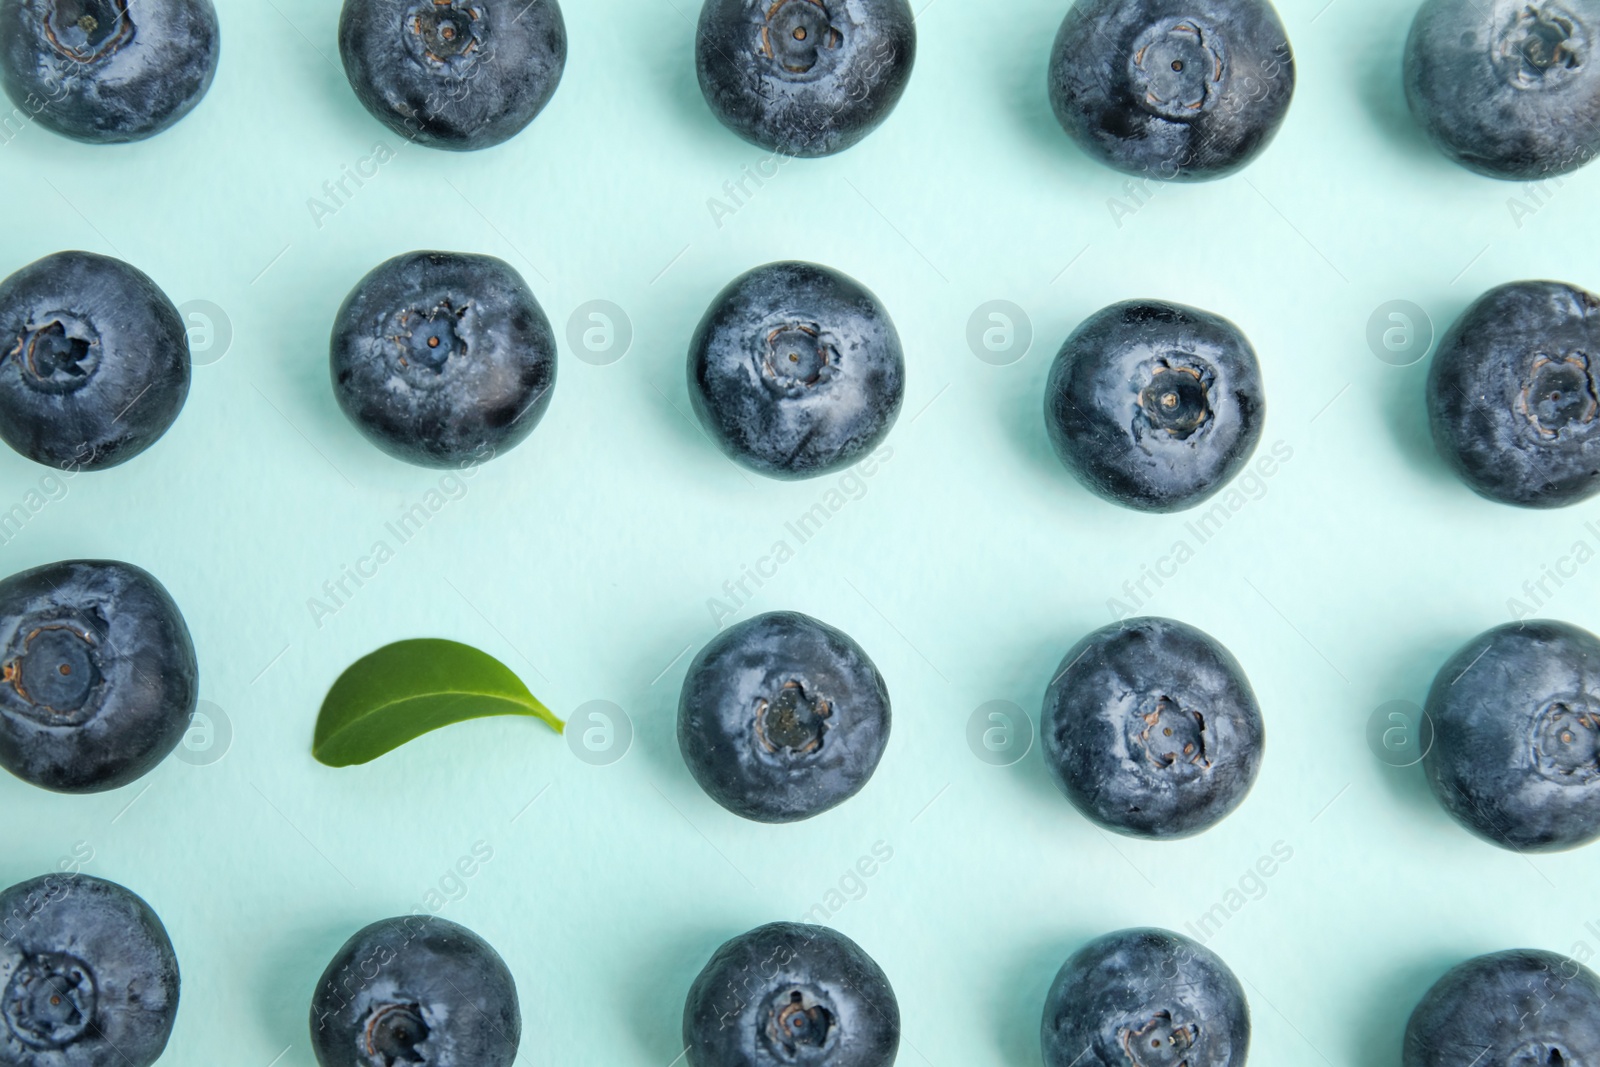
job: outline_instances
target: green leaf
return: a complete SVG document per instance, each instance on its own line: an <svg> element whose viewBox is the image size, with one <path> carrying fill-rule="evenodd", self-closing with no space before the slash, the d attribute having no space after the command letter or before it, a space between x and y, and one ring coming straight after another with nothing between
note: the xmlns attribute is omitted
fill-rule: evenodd
<svg viewBox="0 0 1600 1067"><path fill-rule="evenodd" d="M526 715L541 718L559 733L565 725L529 691L516 674L492 656L466 645L442 639L414 639L392 643L360 659L343 672L330 689L319 713L311 754L325 765L339 767L367 763L426 733L461 721L497 715Z"/></svg>

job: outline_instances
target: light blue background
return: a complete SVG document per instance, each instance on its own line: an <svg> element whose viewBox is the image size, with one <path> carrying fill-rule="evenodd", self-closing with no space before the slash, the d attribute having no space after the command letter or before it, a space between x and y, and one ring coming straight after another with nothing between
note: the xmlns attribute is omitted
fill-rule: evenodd
<svg viewBox="0 0 1600 1067"><path fill-rule="evenodd" d="M1453 481L1430 450L1421 400L1426 363L1396 369L1368 349L1367 320L1386 300L1415 300L1441 331L1481 290L1512 278L1552 277L1596 287L1600 167L1539 193L1469 175L1430 151L1409 123L1397 76L1411 5L1377 0L1288 0L1281 8L1300 64L1298 97L1272 149L1238 178L1199 187L1152 187L1136 213L1113 221L1125 179L1080 157L1050 116L1042 74L1062 0L923 0L917 73L891 121L850 153L786 166L719 227L706 202L766 157L714 123L692 73L694 0L590 0L566 5L572 52L561 91L532 128L507 146L467 157L402 146L360 108L339 70L331 0L219 0L225 47L216 86L195 114L155 141L111 150L75 145L33 127L0 148L7 212L0 270L73 246L122 256L151 274L177 302L213 301L232 324L231 350L196 372L187 408L159 444L119 470L76 478L0 548L5 573L68 557L122 557L154 571L184 607L202 662L202 692L232 723L231 749L208 767L170 759L144 781L107 796L59 798L0 775L0 883L39 875L67 857L141 892L167 921L187 979L167 1065L310 1065L306 1005L322 966L357 926L416 907L480 841L494 854L440 912L487 936L514 969L526 1015L522 1063L668 1066L679 1054L683 994L714 946L751 925L806 913L881 841L894 854L829 921L865 946L892 977L905 1019L902 1065L1037 1065L1041 999L1059 963L1088 937L1123 925L1194 923L1281 841L1294 855L1209 942L1245 981L1257 1023L1253 1063L1367 1066L1395 1062L1408 1010L1445 967L1472 954L1512 946L1600 950L1599 851L1526 859L1472 840L1433 803L1417 771L1385 767L1364 740L1368 715L1391 698L1420 701L1436 667L1581 538L1600 503L1544 514L1486 504ZM1048 452L1039 409L1049 359L1074 324L1104 304L1136 295L1182 300L1232 317L1259 348L1270 402L1263 449L1279 441L1293 457L1145 606L1209 630L1247 667L1268 717L1268 754L1257 788L1239 813L1196 841L1142 844L1098 833L1055 792L1036 750L1009 769L980 763L964 740L968 716L986 700L1012 700L1033 714L1063 650L1111 617L1106 602L1168 551L1192 516L1150 517L1108 506L1076 486ZM827 262L875 289L902 331L910 381L890 460L739 614L798 608L851 632L887 676L895 727L882 767L858 799L809 823L777 828L739 821L700 793L678 757L672 723L688 656L715 632L708 604L839 479L783 485L741 475L691 423L682 366L689 333L715 292L740 271L780 257ZM522 270L564 339L554 405L530 441L488 466L334 616L316 626L306 603L440 480L368 446L338 412L327 384L327 331L343 294L380 260L417 247L491 252ZM320 697L345 665L386 641L420 635L452 636L498 655L562 715L595 698L625 707L637 734L621 763L590 767L539 722L495 719L440 732L362 769L328 770L308 751ZM564 338L568 316L594 298L624 307L635 334L626 358L606 367L578 361ZM980 362L964 339L972 310L996 298L1027 309L1033 349L1010 367ZM319 228L307 201L383 143L397 153ZM1599 564L1559 588L1546 613L1598 628ZM19 500L48 472L0 449L0 508ZM1539 208L1517 223L1507 198Z"/></svg>

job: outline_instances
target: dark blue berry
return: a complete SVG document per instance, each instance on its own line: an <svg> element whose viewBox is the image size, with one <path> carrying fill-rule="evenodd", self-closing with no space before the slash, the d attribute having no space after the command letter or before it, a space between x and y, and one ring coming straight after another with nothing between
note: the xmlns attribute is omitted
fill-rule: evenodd
<svg viewBox="0 0 1600 1067"><path fill-rule="evenodd" d="M0 1063L8 1067L149 1067L161 1056L174 1026L180 995L179 966L164 926L144 900L118 884L80 874L52 874L16 885L0 894Z"/></svg>
<svg viewBox="0 0 1600 1067"><path fill-rule="evenodd" d="M1079 811L1097 824L1127 835L1154 838L1186 837L1212 827L1241 804L1258 775L1264 744L1264 727L1256 698L1240 665L1220 643L1198 629L1173 620L1147 617L1111 624L1086 636L1066 654L1045 696L1041 727L1047 763L1059 787Z"/></svg>
<svg viewBox="0 0 1600 1067"><path fill-rule="evenodd" d="M1587 1067L1600 1053L1600 981L1592 971L1568 957L1541 950L1510 950L1475 957L1451 969L1433 985L1411 1014L1404 1040L1403 1067Z"/></svg>
<svg viewBox="0 0 1600 1067"><path fill-rule="evenodd" d="M312 1046L320 1067L510 1067L517 1057L522 1021L515 981L502 959L488 943L464 926L430 915L412 915L376 921L351 937L330 962L313 996L310 1015Z"/></svg>
<svg viewBox="0 0 1600 1067"><path fill-rule="evenodd" d="M345 0L339 24L339 46L348 81L367 110L396 133L427 147L455 150L477 150L505 142L529 125L554 95L564 70L567 48L565 24L557 0Z"/></svg>
<svg viewBox="0 0 1600 1067"><path fill-rule="evenodd" d="M1045 1067L1245 1067L1251 1031L1248 1003L1236 977L1216 954L1189 938L1161 929L1128 929L1104 935L1075 953L1060 969L1046 997L1041 1034Z"/></svg>
<svg viewBox="0 0 1600 1067"><path fill-rule="evenodd" d="M1124 301L1101 310L1081 324L1066 341L1051 368L1045 395L1045 420L1056 454L1083 485L1107 500L1143 511L1172 512L1195 506L1215 494L1245 466L1260 440L1265 413L1265 398L1256 354L1243 334L1227 319L1195 308L1153 301Z"/></svg>
<svg viewBox="0 0 1600 1067"><path fill-rule="evenodd" d="M1157 180L1206 181L1240 170L1269 144L1286 116L1295 86L1294 60L1284 27L1268 0L1078 0L1065 18L1055 41L1048 73L1050 99L1060 124L1082 149L1101 162L1119 170Z"/></svg>
<svg viewBox="0 0 1600 1067"><path fill-rule="evenodd" d="M1554 851L1580 846L1600 837L1600 637L1563 622L1535 620L1498 626L1469 641L1438 671L1424 707L1433 724L1434 741L1423 762L1433 791L1446 810L1468 828L1491 842L1519 851Z"/></svg>
<svg viewBox="0 0 1600 1067"><path fill-rule="evenodd" d="M765 823L803 820L832 808L859 792L871 777L887 744L891 723L889 697L881 675L863 650L846 634L797 612L773 612L739 623L719 633L695 656L683 685L678 714L678 743L691 773L710 796L735 814Z"/></svg>
<svg viewBox="0 0 1600 1067"><path fill-rule="evenodd" d="M422 466L451 467L481 463L515 446L532 432L549 406L556 377L556 340L544 312L520 275L504 261L484 255L416 251L390 259L365 276L349 294L338 313L331 341L331 371L335 395L343 411L366 437L389 455Z"/></svg>
<svg viewBox="0 0 1600 1067"><path fill-rule="evenodd" d="M188 394L191 362L185 324L173 304L148 276L122 261L86 252L59 252L32 263L0 282L0 438L33 461L66 470L100 470L125 462L155 443L175 420Z"/></svg>
<svg viewBox="0 0 1600 1067"><path fill-rule="evenodd" d="M1600 297L1570 285L1546 281L1523 281L1497 286L1474 301L1442 338L1431 364L1427 386L1427 405L1434 440L1441 456L1472 489L1491 500L1528 507L1559 507L1587 499L1600 489Z"/></svg>
<svg viewBox="0 0 1600 1067"><path fill-rule="evenodd" d="M757 928L726 942L713 955L692 985L684 1008L683 1031L688 1067L786 1067L801 1064L817 1067L890 1067L895 1061L900 1035L900 1015L896 999L885 973L854 941L826 927L779 921Z"/></svg>
<svg viewBox="0 0 1600 1067"><path fill-rule="evenodd" d="M759 473L780 478L810 478L847 467L875 448L889 434L903 403L905 370L899 338L891 319L873 294L852 279L825 267L801 262L780 262L754 269L729 284L712 303L695 332L688 358L689 393L693 407L710 436L731 459Z"/></svg>
<svg viewBox="0 0 1600 1067"><path fill-rule="evenodd" d="M907 0L706 0L701 12L696 41L697 70L702 93L716 117L739 136L759 146L791 157L820 157L843 151L860 141L890 115L910 79L917 47L914 19Z"/></svg>
<svg viewBox="0 0 1600 1067"><path fill-rule="evenodd" d="M136 141L157 134L179 121L197 105L212 83L219 59L218 19L211 0L12 0L0 5L0 82L16 107L56 132L81 141L100 144Z"/></svg>
<svg viewBox="0 0 1600 1067"><path fill-rule="evenodd" d="M1565 174L1591 161L1600 150L1600 7L1598 0L1523 0L1486 4L1479 0L1424 0L1413 22L1405 50L1404 83L1411 111L1433 143L1451 159L1480 174L1500 179L1535 180Z"/></svg>
<svg viewBox="0 0 1600 1067"><path fill-rule="evenodd" d="M198 667L190 635L179 609L160 582L139 567L115 561L65 561L21 572L0 583L0 765L24 780L50 790L73 793L97 792L120 787L148 773L177 746L188 726L198 698Z"/></svg>

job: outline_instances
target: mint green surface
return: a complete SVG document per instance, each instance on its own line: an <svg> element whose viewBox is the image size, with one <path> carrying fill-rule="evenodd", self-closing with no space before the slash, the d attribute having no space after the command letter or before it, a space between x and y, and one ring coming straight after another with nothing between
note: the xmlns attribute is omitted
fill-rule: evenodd
<svg viewBox="0 0 1600 1067"><path fill-rule="evenodd" d="M1300 85L1284 131L1255 166L1220 184L1129 190L1070 146L1049 112L1042 75L1063 0L923 0L917 72L897 113L860 147L826 161L786 163L730 215L707 202L768 158L714 123L693 74L694 0L572 0L567 76L546 113L512 144L468 157L403 146L359 107L338 66L333 0L219 0L225 46L215 89L191 117L154 141L112 150L75 145L32 127L0 146L7 212L0 271L68 246L119 255L151 274L177 302L212 301L234 332L224 358L196 369L188 407L159 444L123 468L64 481L0 449L0 509L25 504L0 546L5 572L67 557L122 557L160 576L188 616L202 665L202 693L232 724L231 748L208 766L171 758L145 780L108 796L59 798L0 775L0 880L8 884L70 862L136 889L167 921L186 980L167 1065L308 1066L307 1002L320 970L349 933L370 920L431 905L496 944L516 976L526 1017L522 1064L669 1067L681 1053L680 1010L690 981L718 943L758 923L823 910L887 970L904 1012L903 1065L1034 1067L1042 996L1061 961L1089 937L1126 925L1187 925L1224 906L1209 942L1244 980L1255 1018L1254 1064L1394 1064L1410 1006L1450 963L1512 945L1600 952L1599 849L1528 859L1477 842L1442 814L1417 771L1385 767L1366 745L1367 717L1388 699L1421 700L1438 664L1584 538L1600 504L1541 514L1484 503L1454 481L1431 452L1422 410L1425 363L1397 369L1368 348L1367 319L1387 300L1416 301L1441 331L1485 287L1529 276L1600 286L1600 166L1536 192L1470 175L1428 149L1410 123L1397 80L1409 2L1285 0ZM1140 609L1193 622L1225 642L1250 673L1268 719L1261 780L1242 810L1199 840L1153 845L1100 834L1056 793L1036 749L1012 768L981 763L964 738L974 708L1007 699L1035 714L1060 656L1182 538L1195 551ZM1048 361L1072 327L1103 304L1138 295L1180 300L1231 316L1259 349L1270 403L1264 444L1291 457L1202 545L1179 517L1148 517L1109 506L1078 488L1049 453L1039 409ZM555 402L531 439L459 484L385 458L344 421L327 384L327 332L344 293L381 259L418 247L490 252L524 273L563 339ZM739 271L781 257L827 262L877 291L902 331L910 386L889 456L870 479L779 484L739 473L691 422L683 369L688 336L713 295ZM824 817L778 829L737 820L696 788L674 743L675 700L692 653L716 631L709 603L785 539L795 551L735 614L798 608L853 634L885 673L896 715L881 769L860 796ZM310 756L317 707L340 670L386 641L449 636L496 655L562 717L595 698L626 708L635 738L620 763L591 766L537 721L484 719L427 736L367 766L333 771ZM980 362L965 340L972 310L1000 298L1027 309L1034 347L1010 367ZM600 298L626 309L632 350L608 367L575 359L565 329L575 308ZM1580 566L1542 612L1600 628L1600 565ZM393 555L332 612L324 590L383 540ZM843 486L826 526L802 546L784 526ZM307 201L358 166L374 176L317 218ZM433 491L438 509L402 544L385 527ZM1232 895L1274 848L1293 852L1251 898ZM893 853L865 879L850 872L876 849Z"/></svg>

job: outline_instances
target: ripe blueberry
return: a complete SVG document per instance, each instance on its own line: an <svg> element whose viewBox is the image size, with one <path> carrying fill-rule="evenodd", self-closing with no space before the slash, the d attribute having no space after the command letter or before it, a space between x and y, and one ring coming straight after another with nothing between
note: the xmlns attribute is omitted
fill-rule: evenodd
<svg viewBox="0 0 1600 1067"><path fill-rule="evenodd" d="M554 95L563 73L567 49L566 27L557 0L345 0L339 24L339 47L348 80L364 107L393 131L423 146L460 151L481 149L505 142L529 125Z"/></svg>
<svg viewBox="0 0 1600 1067"><path fill-rule="evenodd" d="M211 0L14 0L0 5L0 82L16 107L58 133L80 141L103 144L137 141L154 135L177 123L197 105L212 83L219 59L219 22Z"/></svg>
<svg viewBox="0 0 1600 1067"><path fill-rule="evenodd" d="M1091 942L1065 962L1047 994L1041 1033L1045 1067L1245 1067L1251 1031L1248 1003L1238 980L1218 956L1193 940L1165 930L1145 928L1116 931Z"/></svg>
<svg viewBox="0 0 1600 1067"><path fill-rule="evenodd" d="M701 12L696 41L697 70L702 93L716 117L739 136L756 145L790 157L822 157L855 145L886 119L899 100L911 76L916 46L914 18L907 0L706 0Z"/></svg>
<svg viewBox="0 0 1600 1067"><path fill-rule="evenodd" d="M689 395L700 421L724 453L745 467L772 477L794 479L821 475L846 467L872 450L888 435L903 403L905 368L900 342L892 321L875 296L855 281L829 268L802 262L779 262L757 268L732 281L716 298L696 329L688 359Z"/></svg>
<svg viewBox="0 0 1600 1067"><path fill-rule="evenodd" d="M1051 369L1045 393L1045 419L1052 443L1060 459L1084 486L1109 501L1142 511L1171 512L1195 506L1215 494L1247 463L1261 437L1266 401L1256 356L1245 336L1228 319L1190 307L1151 301L1126 301L1101 310L1081 324L1065 342Z"/></svg>
<svg viewBox="0 0 1600 1067"><path fill-rule="evenodd" d="M1240 665L1220 643L1198 629L1173 620L1147 617L1111 624L1086 636L1067 653L1045 696L1041 728L1047 764L1060 789L1080 812L1100 826L1131 836L1159 838L1187 837L1213 826L1242 803L1260 770L1265 731L1256 698Z"/></svg>
<svg viewBox="0 0 1600 1067"><path fill-rule="evenodd" d="M890 732L890 704L883 678L865 652L847 634L797 612L773 612L733 625L713 638L692 661L681 693L677 729L680 748L691 773L710 796L736 815L763 822L787 822L810 818L841 803L863 789L882 756Z"/></svg>
<svg viewBox="0 0 1600 1067"><path fill-rule="evenodd" d="M532 432L549 406L556 375L556 341L548 320L528 286L511 266L491 256L437 252L415 252L392 258L365 275L339 309L331 338L331 369L334 391L341 409L370 441L392 456L422 466L453 467L484 462L518 444Z"/></svg>
<svg viewBox="0 0 1600 1067"><path fill-rule="evenodd" d="M148 773L177 746L187 728L197 701L198 667L190 635L179 609L161 583L141 568L115 561L65 561L27 570L0 582L0 766L26 781L57 792L88 793L118 788Z"/></svg>
<svg viewBox="0 0 1600 1067"><path fill-rule="evenodd" d="M411 915L377 921L354 934L331 960L311 1001L310 1023L313 1051L321 1067L509 1067L516 1060L522 1022L515 981L501 958L489 944L464 926L430 915Z"/></svg>
<svg viewBox="0 0 1600 1067"><path fill-rule="evenodd" d="M1441 456L1472 489L1491 500L1528 507L1555 508L1587 499L1600 488L1600 297L1570 285L1545 281L1524 281L1497 286L1475 300L1444 336L1432 360L1427 385L1427 405L1434 441Z"/></svg>
<svg viewBox="0 0 1600 1067"><path fill-rule="evenodd" d="M1284 27L1268 0L1078 0L1065 18L1055 41L1047 77L1050 99L1060 124L1083 150L1109 167L1156 180L1198 181L1218 178L1243 168L1269 144L1285 118L1295 87L1295 65Z"/></svg>
<svg viewBox="0 0 1600 1067"><path fill-rule="evenodd" d="M1424 0L1413 22L1405 49L1404 83L1411 112L1435 145L1451 159L1478 173L1500 179L1535 180L1571 172L1592 160L1600 148L1600 0Z"/></svg>
<svg viewBox="0 0 1600 1067"><path fill-rule="evenodd" d="M688 1067L783 1067L798 1064L832 1067L889 1067L894 1063L900 1037L900 1012L885 972L854 941L826 927L776 921L729 940L716 951L692 985L684 1008L683 1037Z"/></svg>
<svg viewBox="0 0 1600 1067"><path fill-rule="evenodd" d="M1519 851L1555 851L1583 845L1600 837L1600 637L1563 622L1537 620L1499 625L1468 642L1439 670L1424 707L1433 724L1434 741L1423 763L1435 795L1448 812L1469 829L1492 842Z"/></svg>
<svg viewBox="0 0 1600 1067"><path fill-rule="evenodd" d="M186 399L190 380L190 360L185 323L172 303L148 276L122 261L86 252L59 252L32 263L0 282L0 438L33 461L70 471L105 469L127 461L153 444L175 420Z"/></svg>
<svg viewBox="0 0 1600 1067"><path fill-rule="evenodd" d="M180 995L180 969L164 925L143 899L118 884L81 874L51 874L16 885L0 894L0 914L4 919L0 948L0 1063L8 1067L148 1067L161 1056L174 1026Z"/></svg>
<svg viewBox="0 0 1600 1067"><path fill-rule="evenodd" d="M1404 1038L1403 1067L1454 1067L1471 1063L1491 1067L1588 1067L1600 1053L1600 981L1592 971L1570 958L1541 950L1509 950L1478 956L1451 969L1430 988L1411 1015Z"/></svg>

